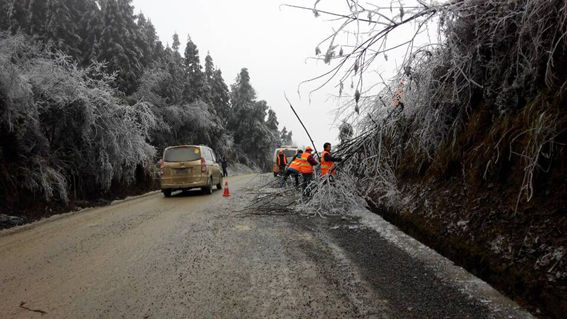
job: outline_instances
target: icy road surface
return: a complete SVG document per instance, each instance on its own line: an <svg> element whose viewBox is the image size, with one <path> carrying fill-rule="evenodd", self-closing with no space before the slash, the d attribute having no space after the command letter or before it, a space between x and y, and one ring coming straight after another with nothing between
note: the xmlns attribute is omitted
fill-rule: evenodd
<svg viewBox="0 0 567 319"><path fill-rule="evenodd" d="M40 222L0 232L0 318L323 318L530 318L529 314L482 282L367 211L350 212L347 218L312 218L241 213L253 196L254 189L265 183L269 175L249 175L227 178L232 196L224 199L220 190L208 195L192 192L164 199L160 193L152 193L104 207L53 217Z"/></svg>

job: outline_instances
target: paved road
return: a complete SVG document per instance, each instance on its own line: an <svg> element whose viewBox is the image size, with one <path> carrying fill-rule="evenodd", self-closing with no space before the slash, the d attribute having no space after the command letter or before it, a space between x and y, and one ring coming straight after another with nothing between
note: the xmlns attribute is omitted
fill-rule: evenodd
<svg viewBox="0 0 567 319"><path fill-rule="evenodd" d="M232 197L224 198L221 190L207 196L192 192L168 198L156 193L104 207L60 216L20 228L0 232L0 318L323 318L530 318L528 314L486 285L368 212L359 211L343 218L308 218L295 215L279 216L241 213L253 196L253 191L269 177L250 175L228 178Z"/></svg>

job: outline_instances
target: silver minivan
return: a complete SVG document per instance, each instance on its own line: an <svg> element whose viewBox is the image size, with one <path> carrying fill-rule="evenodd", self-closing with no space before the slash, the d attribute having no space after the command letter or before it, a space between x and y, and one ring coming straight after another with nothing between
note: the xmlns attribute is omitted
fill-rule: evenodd
<svg viewBox="0 0 567 319"><path fill-rule="evenodd" d="M223 176L220 166L212 149L207 146L201 145L181 145L168 147L164 150L162 159L160 162L160 180L161 190L165 197L170 197L172 192L176 190L186 190L196 188L201 188L204 193L211 194L214 186L216 185L217 189L222 189Z"/></svg>

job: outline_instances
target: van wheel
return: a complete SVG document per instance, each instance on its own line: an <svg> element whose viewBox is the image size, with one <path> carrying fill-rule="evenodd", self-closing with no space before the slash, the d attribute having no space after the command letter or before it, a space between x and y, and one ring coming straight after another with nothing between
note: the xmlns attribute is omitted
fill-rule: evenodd
<svg viewBox="0 0 567 319"><path fill-rule="evenodd" d="M219 182L216 186L218 190L221 190L223 187L222 183L222 179L219 179Z"/></svg>
<svg viewBox="0 0 567 319"><path fill-rule="evenodd" d="M208 186L202 188L202 192L209 195L213 193L213 180L211 176Z"/></svg>
<svg viewBox="0 0 567 319"><path fill-rule="evenodd" d="M165 189L163 191L162 189L162 193L164 194L164 197L171 197L171 189Z"/></svg>

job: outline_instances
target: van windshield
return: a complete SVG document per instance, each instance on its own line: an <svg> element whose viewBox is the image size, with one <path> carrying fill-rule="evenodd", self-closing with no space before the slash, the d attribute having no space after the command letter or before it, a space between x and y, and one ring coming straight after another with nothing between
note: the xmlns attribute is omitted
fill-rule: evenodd
<svg viewBox="0 0 567 319"><path fill-rule="evenodd" d="M288 149L284 150L284 153L286 157L293 157L296 153L297 151L293 149Z"/></svg>
<svg viewBox="0 0 567 319"><path fill-rule="evenodd" d="M197 147L182 147L180 148L175 148L167 150L164 156L164 162L182 162L199 160L201 157L200 149Z"/></svg>

